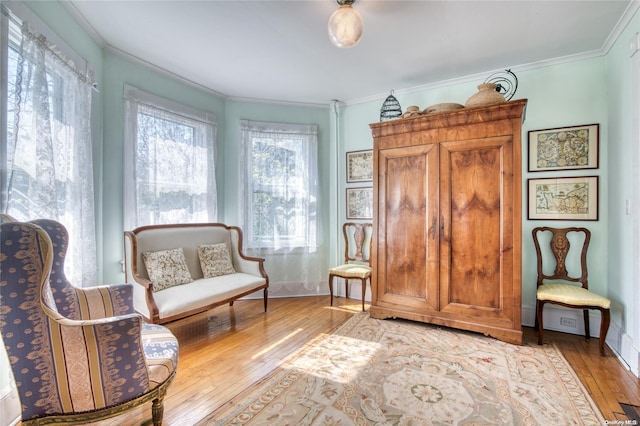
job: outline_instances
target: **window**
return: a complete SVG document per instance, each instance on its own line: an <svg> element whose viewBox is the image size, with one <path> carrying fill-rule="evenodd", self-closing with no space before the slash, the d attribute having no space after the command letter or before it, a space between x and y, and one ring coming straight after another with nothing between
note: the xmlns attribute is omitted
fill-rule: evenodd
<svg viewBox="0 0 640 426"><path fill-rule="evenodd" d="M298 249L306 251L315 251L317 243L317 126L258 122L241 120L242 159L241 179L244 195L240 211L245 214L243 226L249 248L276 252L283 249Z"/></svg>
<svg viewBox="0 0 640 426"><path fill-rule="evenodd" d="M92 74L86 62L74 54L68 55L69 48L59 42L55 43L4 7L2 12L2 112L2 136L0 170L1 186L0 210L22 221L44 218L57 220L64 225L69 233L69 244L65 264L65 272L70 281L78 286L97 284L96 236L94 203L92 141L91 134ZM50 31L42 22L37 20L39 31Z"/></svg>
<svg viewBox="0 0 640 426"><path fill-rule="evenodd" d="M124 195L125 229L132 229L139 226L166 223L215 222L216 218L215 145L216 129L212 114L192 110L186 107L127 86L125 90L126 118Z"/></svg>

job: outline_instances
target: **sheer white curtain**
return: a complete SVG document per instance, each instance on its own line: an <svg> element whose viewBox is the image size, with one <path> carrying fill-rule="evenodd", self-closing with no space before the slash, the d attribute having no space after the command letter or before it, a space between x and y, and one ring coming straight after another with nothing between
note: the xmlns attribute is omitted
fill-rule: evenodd
<svg viewBox="0 0 640 426"><path fill-rule="evenodd" d="M215 173L216 149L216 123L213 114L192 109L178 103L151 94L131 86L125 86L125 133L124 196L124 229L133 229L140 226L165 223L215 222L217 218L217 195Z"/></svg>
<svg viewBox="0 0 640 426"><path fill-rule="evenodd" d="M275 295L279 292L291 294L314 293L324 280L326 269L325 257L319 250L320 221L318 215L318 150L317 125L276 123L241 120L240 125L241 143L240 204L241 220L248 252L267 258L266 267L270 277L270 293Z"/></svg>
<svg viewBox="0 0 640 426"><path fill-rule="evenodd" d="M59 221L67 228L70 238L65 270L70 280L77 286L96 285L97 276L92 146L90 123L91 115L92 79L77 70L72 61L63 56L44 36L33 31L25 21L20 30L20 45L11 49L8 62L10 80L8 94L11 111L9 115L5 185L2 210L20 220L47 218Z"/></svg>

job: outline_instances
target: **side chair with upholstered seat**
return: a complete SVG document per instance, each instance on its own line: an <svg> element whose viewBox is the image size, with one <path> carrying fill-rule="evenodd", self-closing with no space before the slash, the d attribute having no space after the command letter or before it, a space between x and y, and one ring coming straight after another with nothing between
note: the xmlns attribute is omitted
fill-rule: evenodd
<svg viewBox="0 0 640 426"><path fill-rule="evenodd" d="M178 342L168 329L162 326L144 324L141 316L133 312L131 301L132 290L126 286L105 286L93 288L74 288L64 277L63 267L67 241L66 229L56 222L39 220L34 223L9 222L1 224L0 269L0 329L9 358L21 403L23 425L56 424L81 424L118 415L141 404L151 402L152 420L155 426L162 425L164 396L175 375L178 359Z"/></svg>
<svg viewBox="0 0 640 426"><path fill-rule="evenodd" d="M345 251L344 264L334 267L329 270L329 274L330 304L333 305L333 293L334 295L333 280L335 276L345 280L346 293L346 297L349 298L349 279L360 279L362 287L362 310L365 311L365 302L366 282L370 282L371 272L371 264L372 236L373 228L371 223L356 223L348 222L343 225L343 234L345 242Z"/></svg>
<svg viewBox="0 0 640 426"><path fill-rule="evenodd" d="M536 321L535 326L538 331L538 344L542 345L544 328L543 321L543 308L546 303L554 304L573 309L579 309L583 311L585 334L586 339L590 339L589 310L599 310L601 314L601 322L599 340L599 351L601 356L605 356L604 345L610 322L610 300L589 290L588 283L587 252L591 237L591 232L587 228L573 227L567 228L535 227L532 232L537 258L537 267L538 275L537 282ZM576 235L575 243L579 261L580 274L568 272L566 261L571 252L571 246L570 235ZM542 234L550 233L550 253L543 253L541 246ZM553 269L544 268L553 261L555 262ZM579 245L579 240L580 234L582 234L582 244ZM544 271L552 271L550 275Z"/></svg>

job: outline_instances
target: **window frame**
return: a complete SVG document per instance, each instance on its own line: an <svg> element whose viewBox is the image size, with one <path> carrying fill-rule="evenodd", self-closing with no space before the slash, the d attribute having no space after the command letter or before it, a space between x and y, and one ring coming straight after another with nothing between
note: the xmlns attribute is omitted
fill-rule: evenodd
<svg viewBox="0 0 640 426"><path fill-rule="evenodd" d="M319 220L317 209L318 190L317 185L318 176L317 169L318 148L317 137L317 124L297 124L240 120L241 140L241 186L240 209L247 247L250 251L265 254L281 254L295 252L315 252L318 247ZM302 195L293 198L303 204L296 207L300 211L296 217L301 221L299 233L295 234L279 235L273 238L256 235L253 224L255 219L254 195L257 189L273 189L265 193L274 194L286 183L280 182L267 183L255 182L253 170L253 146L258 142L263 144L268 143L276 148L294 151L296 156L295 167L300 167L300 162L306 165L302 186L297 188L295 192ZM299 139L300 146L292 150L284 144L292 143L292 139ZM281 136L277 140L271 139L270 135Z"/></svg>
<svg viewBox="0 0 640 426"><path fill-rule="evenodd" d="M216 162L217 154L217 125L214 113L195 109L175 101L155 95L130 85L124 85L125 111L124 159L123 182L123 213L124 229L133 229L140 226L149 225L149 223L138 223L136 199L136 188L138 183L135 179L135 175L138 125L138 105L143 105L148 108L160 111L176 118L179 122L184 120L196 122L200 125L210 126L211 136L210 141L211 145L207 149L210 167L207 178L208 222L215 222L217 218Z"/></svg>

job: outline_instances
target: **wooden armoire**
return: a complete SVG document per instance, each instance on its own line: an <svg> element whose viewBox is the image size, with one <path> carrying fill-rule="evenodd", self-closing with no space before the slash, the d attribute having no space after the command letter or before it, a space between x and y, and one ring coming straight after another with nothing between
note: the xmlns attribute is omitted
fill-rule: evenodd
<svg viewBox="0 0 640 426"><path fill-rule="evenodd" d="M478 332L512 343L522 344L521 305L522 129L526 100L518 100L490 106L469 108L371 124L374 143L374 230L371 316L375 318L402 318Z"/></svg>

